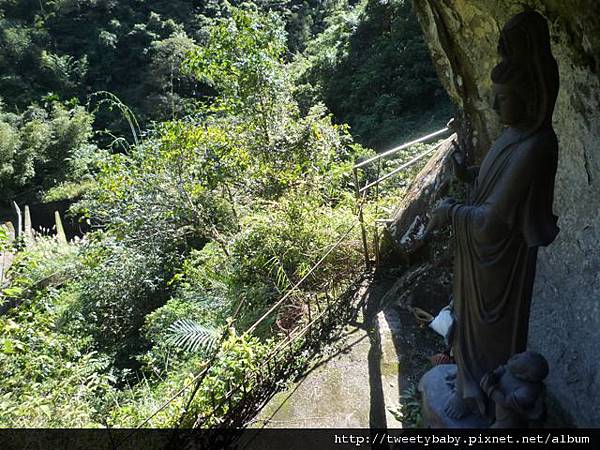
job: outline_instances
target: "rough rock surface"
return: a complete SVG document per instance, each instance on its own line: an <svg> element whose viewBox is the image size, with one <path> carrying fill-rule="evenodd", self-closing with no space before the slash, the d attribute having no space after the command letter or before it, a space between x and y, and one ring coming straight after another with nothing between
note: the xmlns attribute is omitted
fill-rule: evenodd
<svg viewBox="0 0 600 450"><path fill-rule="evenodd" d="M401 204L393 214L392 220L386 229L387 236L394 249L407 257L417 240L423 236L429 219L427 216L441 197L447 193L450 180L452 176L448 160L453 148L451 143L457 136L453 134L443 141L438 149L415 178L403 199ZM387 240L384 239L383 252L388 250L385 246Z"/></svg>
<svg viewBox="0 0 600 450"><path fill-rule="evenodd" d="M597 347L600 340L600 32L600 2L593 0L522 0L414 0L414 4L442 82L455 103L463 109L472 127L473 154L479 160L500 131L499 123L492 109L490 71L498 61L496 50L499 31L507 20L526 6L533 8L546 17L550 23L553 52L558 62L560 74L560 90L554 115L554 127L559 139L560 153L556 185L554 210L559 217L560 235L551 246L540 250L530 325L530 348L543 353L550 363L551 372L547 382L550 392L574 424L580 426L600 426L600 361L597 356Z"/></svg>

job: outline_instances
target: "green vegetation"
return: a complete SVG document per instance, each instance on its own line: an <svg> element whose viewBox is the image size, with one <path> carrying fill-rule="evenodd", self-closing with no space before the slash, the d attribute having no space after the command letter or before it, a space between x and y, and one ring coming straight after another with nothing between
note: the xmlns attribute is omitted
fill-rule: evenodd
<svg viewBox="0 0 600 450"><path fill-rule="evenodd" d="M68 108L59 103L53 102L43 107L32 105L22 114L8 113L0 102L0 187L6 199L19 192L31 190L43 190L65 181L79 180L93 172L93 161L101 154L95 146L89 142L92 132L92 117L83 107L75 106Z"/></svg>
<svg viewBox="0 0 600 450"><path fill-rule="evenodd" d="M362 268L362 244L357 224L352 168L358 158L375 154L355 141L345 120L360 130L370 128L356 111L383 116L383 111L367 102L357 103L354 117L347 115L349 104L333 115L340 100L325 81L335 70L345 70L354 53L333 53L333 67L323 67L323 52L332 40L350 49L357 45L354 32L383 47L393 44L375 28L363 32L381 8L409 16L408 7L398 0L381 7L367 0L351 6L344 0L246 3L237 8L214 0L192 10L189 1L47 1L9 1L0 8L0 95L5 99L0 112L0 183L6 201L28 190L46 200L75 199L71 213L92 228L83 238L64 244L49 236L9 243L7 233L0 227L0 245L16 255L0 293L0 376L0 426L79 427L138 425L205 368L206 374L188 411L194 415L209 415L208 424L216 424L231 405L213 412L213 401L224 398L231 384L261 365L264 357L294 326L308 322L307 304L317 308L350 285ZM368 223L394 203L407 182L394 179L382 184L382 198L364 210ZM426 111L419 96L431 95L433 80L424 86L392 86L405 108L414 100L413 118ZM146 425L171 426L179 421L186 398L180 395ZM249 333L254 323L300 280L306 278L285 304ZM351 85L361 86L371 74L366 68L354 82L346 74L338 95L347 97ZM399 20L393 46L409 35L421 46L416 28L402 28ZM407 160L418 147L381 167ZM376 168L361 174L361 183L376 176ZM358 28L338 27L336 23L356 22ZM414 69L412 83L425 72ZM308 271L326 254L317 271ZM364 130L361 139L374 141ZM331 245L345 235L339 247Z"/></svg>
<svg viewBox="0 0 600 450"><path fill-rule="evenodd" d="M127 128L121 117L109 108L100 107L94 93L108 90L129 106L144 126L194 112L194 104L214 94L210 88L182 71L181 64L186 54L204 44L211 19L227 15L228 4L239 5L241 0L192 2L183 0L131 0L123 1L101 0L7 0L0 4L0 95L11 107L10 112L22 111L46 97L63 102L75 100L95 111L97 129L123 133ZM260 0L256 2L262 10L273 10L288 18L290 49L294 52L304 47L307 40L320 30L327 14L334 10L341 10L345 3L338 0L284 1Z"/></svg>
<svg viewBox="0 0 600 450"><path fill-rule="evenodd" d="M303 103L311 104L317 101L323 101L339 122L350 124L353 136L362 144L381 151L444 125L451 114L451 105L437 78L415 16L411 12L411 1L391 1L372 1L360 2L350 10L344 9L338 10L326 20L328 25L325 31L309 42L306 53L295 61L299 85L297 95Z"/></svg>

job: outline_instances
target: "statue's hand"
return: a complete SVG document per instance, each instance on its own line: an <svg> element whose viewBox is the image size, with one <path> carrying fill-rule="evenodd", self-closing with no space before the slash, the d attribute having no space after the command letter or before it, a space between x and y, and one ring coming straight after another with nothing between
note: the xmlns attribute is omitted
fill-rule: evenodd
<svg viewBox="0 0 600 450"><path fill-rule="evenodd" d="M499 380L506 372L506 366L504 365L502 365L498 367L493 371L494 376Z"/></svg>
<svg viewBox="0 0 600 450"><path fill-rule="evenodd" d="M483 391L490 397L492 397L494 393L497 389L500 379L495 371L490 371L483 376L480 381L480 386Z"/></svg>
<svg viewBox="0 0 600 450"><path fill-rule="evenodd" d="M450 220L449 215L449 211L452 206L457 203L454 199L450 198L446 198L432 211L428 225L424 235L426 237L435 230L448 224Z"/></svg>

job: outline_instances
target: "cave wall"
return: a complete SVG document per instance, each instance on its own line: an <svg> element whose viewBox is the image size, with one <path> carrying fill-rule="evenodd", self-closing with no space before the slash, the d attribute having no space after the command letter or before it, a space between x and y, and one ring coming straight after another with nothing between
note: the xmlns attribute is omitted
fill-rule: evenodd
<svg viewBox="0 0 600 450"><path fill-rule="evenodd" d="M559 165L556 179L554 209L559 218L560 235L549 247L540 249L530 324L529 347L545 355L551 366L551 373L547 381L549 391L573 424L579 426L600 426L600 360L597 355L600 341L600 3L594 0L414 0L414 7L422 26L439 76L454 102L464 111L472 127L473 152L475 159L480 159L501 129L492 107L490 71L498 61L496 50L499 31L507 20L526 6L535 9L548 19L551 31L552 48L560 70L560 89L552 122L559 140Z"/></svg>

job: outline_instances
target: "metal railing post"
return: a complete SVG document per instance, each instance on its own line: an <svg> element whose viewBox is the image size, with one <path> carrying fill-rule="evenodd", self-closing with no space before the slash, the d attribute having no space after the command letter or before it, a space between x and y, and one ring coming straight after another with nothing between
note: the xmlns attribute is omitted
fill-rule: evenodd
<svg viewBox="0 0 600 450"><path fill-rule="evenodd" d="M17 217L17 224L15 236L17 238L21 237L23 233L23 225L21 209L15 201L14 200L12 205L14 210Z"/></svg>
<svg viewBox="0 0 600 450"><path fill-rule="evenodd" d="M360 192L358 174L358 169L355 167L353 170L354 178L355 192L357 204L358 212L358 219L360 224L362 237L364 257L365 259L365 265L367 269L370 269L370 264L368 248L366 228L365 227L360 196Z"/></svg>

